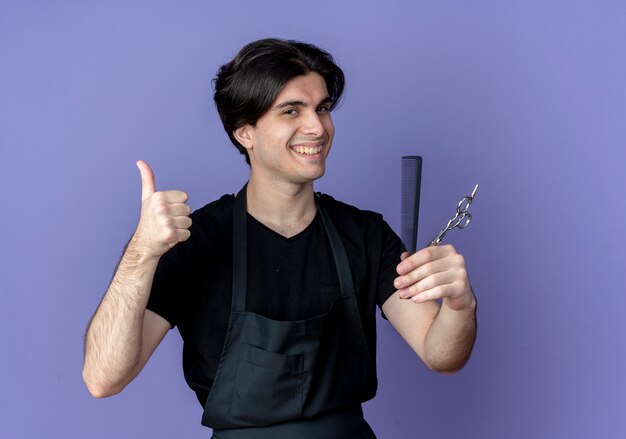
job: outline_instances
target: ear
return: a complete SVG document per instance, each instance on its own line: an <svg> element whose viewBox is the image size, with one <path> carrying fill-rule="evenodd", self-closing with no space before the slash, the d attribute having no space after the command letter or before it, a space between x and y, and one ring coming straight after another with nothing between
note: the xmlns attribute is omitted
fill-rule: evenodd
<svg viewBox="0 0 626 439"><path fill-rule="evenodd" d="M233 131L233 134L236 140L247 149L252 149L253 145L253 130L251 125L247 124Z"/></svg>

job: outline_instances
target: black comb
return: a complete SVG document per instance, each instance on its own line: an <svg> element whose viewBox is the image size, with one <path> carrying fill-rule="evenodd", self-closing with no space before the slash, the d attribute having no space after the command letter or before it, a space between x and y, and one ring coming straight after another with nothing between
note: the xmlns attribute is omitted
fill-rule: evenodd
<svg viewBox="0 0 626 439"><path fill-rule="evenodd" d="M418 229L419 210L422 168L422 156L403 156L401 159L401 238L408 251L414 253L416 249Z"/></svg>

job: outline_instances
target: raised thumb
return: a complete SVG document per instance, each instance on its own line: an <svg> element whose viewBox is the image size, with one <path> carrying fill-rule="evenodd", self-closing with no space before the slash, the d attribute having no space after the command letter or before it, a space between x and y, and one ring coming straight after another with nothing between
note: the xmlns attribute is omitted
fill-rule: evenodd
<svg viewBox="0 0 626 439"><path fill-rule="evenodd" d="M143 201L150 197L154 193L156 192L154 175L152 170L148 164L142 160L135 162L141 174L142 188L142 201Z"/></svg>

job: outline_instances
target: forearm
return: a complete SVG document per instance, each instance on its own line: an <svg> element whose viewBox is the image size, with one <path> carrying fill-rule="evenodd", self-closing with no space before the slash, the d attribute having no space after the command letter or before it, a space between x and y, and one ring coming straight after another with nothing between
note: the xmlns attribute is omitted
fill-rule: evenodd
<svg viewBox="0 0 626 439"><path fill-rule="evenodd" d="M443 372L454 372L460 370L468 360L476 337L476 301L474 297L471 304L467 309L455 310L448 307L444 302L426 335L425 342L425 362L431 369Z"/></svg>
<svg viewBox="0 0 626 439"><path fill-rule="evenodd" d="M83 378L93 396L106 396L117 393L134 377L135 370L141 351L142 331L144 314L157 264L158 258L145 258L134 236L129 243L108 289L90 323L85 336L85 354L83 372Z"/></svg>

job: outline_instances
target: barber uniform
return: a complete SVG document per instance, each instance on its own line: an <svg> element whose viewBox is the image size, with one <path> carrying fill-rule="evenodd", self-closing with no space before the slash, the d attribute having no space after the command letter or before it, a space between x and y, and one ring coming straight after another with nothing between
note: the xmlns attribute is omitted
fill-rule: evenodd
<svg viewBox="0 0 626 439"><path fill-rule="evenodd" d="M246 311L247 279L246 184L236 197L233 214L233 280L231 312L225 340L215 378L205 405L202 424L213 429L213 439L313 439L376 438L363 417L361 402L372 397L368 390L376 387L375 367L367 346L359 311L349 264L343 244L319 197L318 207L331 247L340 282L341 294L332 303L326 312L308 319L292 321L279 321Z"/></svg>

